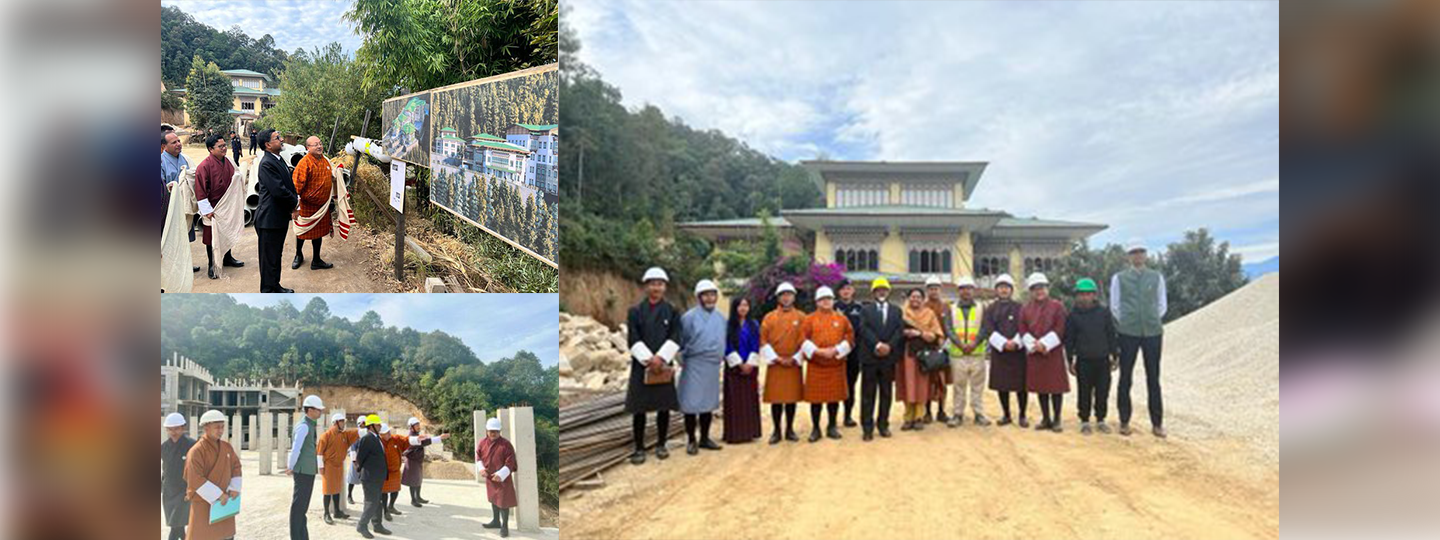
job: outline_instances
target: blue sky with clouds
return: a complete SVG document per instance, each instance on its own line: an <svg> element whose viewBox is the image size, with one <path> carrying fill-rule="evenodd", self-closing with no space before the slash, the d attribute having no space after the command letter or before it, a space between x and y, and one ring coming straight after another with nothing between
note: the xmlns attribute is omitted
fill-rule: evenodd
<svg viewBox="0 0 1440 540"><path fill-rule="evenodd" d="M362 43L361 37L354 32L352 24L341 17L353 2L346 0L312 0L190 1L161 0L162 6L175 6L201 22L223 32L237 25L250 37L258 40L267 33L274 37L277 48L291 53L299 47L309 51L338 41L346 53L352 56Z"/></svg>
<svg viewBox="0 0 1440 540"><path fill-rule="evenodd" d="M1158 246L1178 239L1185 230L1206 227L1252 262L1279 254L1278 108L1279 104L1278 3L1266 2L807 2L663 2L582 0L566 3L565 23L581 40L580 58L622 91L627 107L650 103L696 127L718 129L778 158L792 161L824 154L835 160L979 160L991 163L969 204L1029 216L1101 222L1111 226L1092 241L1121 242L1134 237Z"/></svg>
<svg viewBox="0 0 1440 540"><path fill-rule="evenodd" d="M255 307L269 307L288 300L298 309L303 309L313 297L321 297L334 315L354 321L360 319L368 311L376 311L386 326L408 327L425 332L439 330L458 338L473 350L477 358L485 362L513 356L518 350L527 350L535 354L545 366L558 365L558 296L553 294L316 294L270 295L256 294L231 294L238 302Z"/></svg>

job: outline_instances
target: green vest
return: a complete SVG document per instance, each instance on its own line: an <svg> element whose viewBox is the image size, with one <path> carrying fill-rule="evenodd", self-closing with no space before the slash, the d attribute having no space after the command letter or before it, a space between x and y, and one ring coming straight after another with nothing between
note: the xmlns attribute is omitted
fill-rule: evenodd
<svg viewBox="0 0 1440 540"><path fill-rule="evenodd" d="M957 304L952 306L952 322L955 334L966 341L974 341L978 334L982 319L981 315L982 309L979 303L975 302L970 307L967 318L964 310ZM954 344L947 342L947 350L949 355L953 357L965 356L962 349ZM981 342L971 356L985 356L987 347L985 342Z"/></svg>
<svg viewBox="0 0 1440 540"><path fill-rule="evenodd" d="M316 451L317 429L316 421L306 416L301 419L308 427L307 434L304 443L301 445L300 454L296 461L294 472L302 474L314 475L318 472Z"/></svg>
<svg viewBox="0 0 1440 540"><path fill-rule="evenodd" d="M1161 316L1158 310L1160 273L1150 268L1139 270L1132 267L1123 271L1118 274L1120 313L1117 329L1119 333L1131 336L1143 337L1160 336L1163 331Z"/></svg>

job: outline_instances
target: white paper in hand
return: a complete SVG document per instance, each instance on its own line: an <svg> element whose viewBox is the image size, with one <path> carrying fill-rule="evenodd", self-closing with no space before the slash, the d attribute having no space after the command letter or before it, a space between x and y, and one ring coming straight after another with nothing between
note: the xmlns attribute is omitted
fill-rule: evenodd
<svg viewBox="0 0 1440 540"><path fill-rule="evenodd" d="M196 493L202 497L207 503L213 504L222 494L222 492L219 487L208 481L196 489Z"/></svg>

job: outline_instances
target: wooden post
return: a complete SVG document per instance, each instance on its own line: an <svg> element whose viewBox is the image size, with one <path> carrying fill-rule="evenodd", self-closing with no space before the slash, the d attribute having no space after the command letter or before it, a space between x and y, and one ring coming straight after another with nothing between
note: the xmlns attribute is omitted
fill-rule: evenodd
<svg viewBox="0 0 1440 540"><path fill-rule="evenodd" d="M396 282L403 282L403 261L405 230L405 214L403 210L404 202L404 189L402 184L401 192L402 210L399 211L396 221L395 240L395 252L394 271Z"/></svg>

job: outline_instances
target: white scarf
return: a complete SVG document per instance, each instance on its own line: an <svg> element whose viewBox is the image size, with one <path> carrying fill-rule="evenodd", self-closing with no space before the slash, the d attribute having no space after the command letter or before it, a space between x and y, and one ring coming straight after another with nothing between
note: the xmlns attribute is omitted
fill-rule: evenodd
<svg viewBox="0 0 1440 540"><path fill-rule="evenodd" d="M193 265L190 251L187 227L191 222L191 218L198 210L193 189L194 174L187 167L183 167L171 192L161 241L162 257L161 289L169 293L189 293L193 287Z"/></svg>
<svg viewBox="0 0 1440 540"><path fill-rule="evenodd" d="M231 164L235 166L235 172L226 191L214 207L212 217L202 217L202 222L212 228L212 253L222 257L239 243L239 239L244 227L243 202L245 195L245 174L232 159L227 157ZM215 267L217 275L223 275L223 263Z"/></svg>

